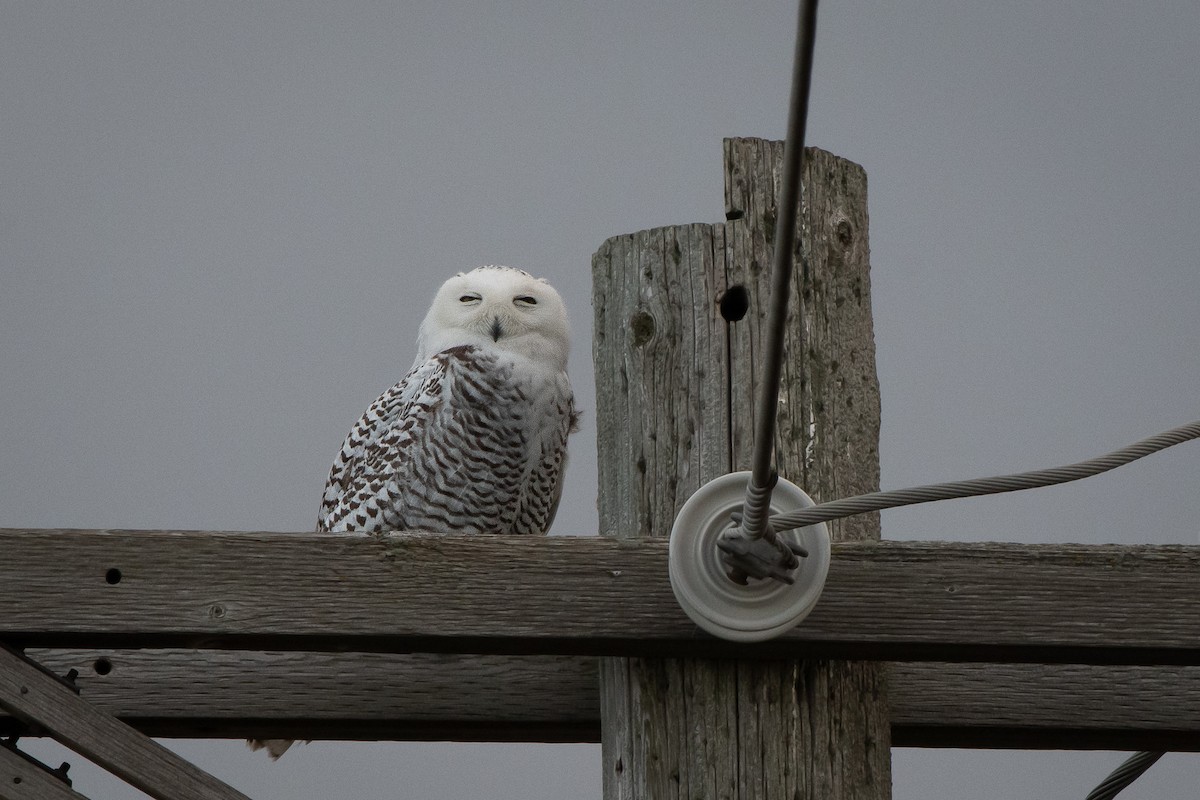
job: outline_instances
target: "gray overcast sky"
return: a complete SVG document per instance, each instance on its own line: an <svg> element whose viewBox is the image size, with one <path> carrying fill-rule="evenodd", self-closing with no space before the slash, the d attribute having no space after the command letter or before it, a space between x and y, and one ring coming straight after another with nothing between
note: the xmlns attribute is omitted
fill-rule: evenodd
<svg viewBox="0 0 1200 800"><path fill-rule="evenodd" d="M606 237L654 226L722 219L721 137L783 136L795 10L782 2L244 3L0 3L0 526L309 530L327 469L351 422L411 364L417 324L436 286L451 273L483 263L511 263L547 277L562 291L576 324L572 376L585 411L592 406L590 256ZM1194 0L830 3L821 8L808 141L864 165L869 175L874 304L883 408L884 488L1046 466L1091 456L1200 416L1200 130L1199 5ZM238 742L174 742L172 746L255 798L599 798L599 746L307 745L273 765ZM1108 475L1063 488L885 512L885 537L966 540L1196 543L1198 446L1186 445ZM1082 797L1122 758L1114 753L894 751L896 799ZM595 428L585 415L556 533L595 534ZM1194 797L1200 759L1168 756L1124 796L1135 798ZM78 766L75 785L98 800L140 797L118 783Z"/></svg>

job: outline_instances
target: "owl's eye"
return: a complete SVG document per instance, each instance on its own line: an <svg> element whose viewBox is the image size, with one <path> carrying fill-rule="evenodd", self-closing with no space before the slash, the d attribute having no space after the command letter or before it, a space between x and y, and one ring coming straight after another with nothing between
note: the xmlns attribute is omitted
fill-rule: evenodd
<svg viewBox="0 0 1200 800"><path fill-rule="evenodd" d="M481 296L477 294L471 293L460 296L459 301L464 304L473 304L481 301Z"/></svg>
<svg viewBox="0 0 1200 800"><path fill-rule="evenodd" d="M514 298L514 303L519 305L532 306L537 305L537 299L532 296L524 295L526 296L518 296Z"/></svg>

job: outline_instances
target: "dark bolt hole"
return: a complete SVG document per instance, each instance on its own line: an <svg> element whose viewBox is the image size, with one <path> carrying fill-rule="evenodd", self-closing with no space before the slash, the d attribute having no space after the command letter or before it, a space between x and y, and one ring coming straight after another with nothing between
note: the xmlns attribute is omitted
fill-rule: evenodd
<svg viewBox="0 0 1200 800"><path fill-rule="evenodd" d="M728 288L722 296L719 303L720 313L725 320L731 322L739 321L744 318L749 308L749 295L746 289L739 284Z"/></svg>
<svg viewBox="0 0 1200 800"><path fill-rule="evenodd" d="M122 578L122 574L120 570L116 568L111 568L106 572L105 577L106 582L111 585L115 585L120 582Z"/></svg>
<svg viewBox="0 0 1200 800"><path fill-rule="evenodd" d="M97 659L94 663L93 667L96 674L103 676L109 674L113 668L112 662L108 659L103 657Z"/></svg>

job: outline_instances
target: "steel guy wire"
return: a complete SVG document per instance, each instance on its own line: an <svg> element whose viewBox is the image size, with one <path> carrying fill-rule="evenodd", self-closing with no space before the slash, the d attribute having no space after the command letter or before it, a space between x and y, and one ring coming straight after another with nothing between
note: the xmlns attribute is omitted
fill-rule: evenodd
<svg viewBox="0 0 1200 800"><path fill-rule="evenodd" d="M1161 752L1142 751L1134 754L1109 775L1103 782L1087 795L1086 800L1110 800L1132 783L1165 754Z"/></svg>
<svg viewBox="0 0 1200 800"><path fill-rule="evenodd" d="M773 446L782 367L783 348L797 213L801 191L801 173L815 38L817 0L803 0L799 10L785 146L781 191L775 226L771 292L765 340L764 375L758 396L751 478L747 492L747 509L757 512L746 514L741 528L750 539L760 539L766 534L770 492L775 483L772 466ZM765 492L766 502L752 507L748 497L754 487Z"/></svg>
<svg viewBox="0 0 1200 800"><path fill-rule="evenodd" d="M1148 438L1102 456L1070 465L1001 476L935 484L905 489L871 493L824 503L771 517L769 522L776 531L788 530L863 513L901 506L942 500L1009 492L1042 487L1074 481L1100 474L1172 446L1200 437L1200 421L1195 421Z"/></svg>

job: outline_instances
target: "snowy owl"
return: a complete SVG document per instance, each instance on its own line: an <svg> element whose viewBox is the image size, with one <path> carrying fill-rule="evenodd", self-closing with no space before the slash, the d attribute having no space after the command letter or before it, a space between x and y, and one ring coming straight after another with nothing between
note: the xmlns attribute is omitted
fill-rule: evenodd
<svg viewBox="0 0 1200 800"><path fill-rule="evenodd" d="M420 327L417 358L408 374L373 403L350 432L330 471L318 519L318 531L422 530L504 534L545 534L553 521L561 493L568 435L575 423L573 396L566 371L569 333L563 300L549 284L513 267L486 266L452 277L442 285Z"/></svg>
<svg viewBox="0 0 1200 800"><path fill-rule="evenodd" d="M316 526L321 531L430 530L490 534L546 534L554 518L561 494L568 434L576 428L577 415L567 373L569 328L562 299L548 283L521 270L502 266L486 266L453 276L442 285L420 327L416 360L406 376L376 399L350 431L329 473ZM264 747L276 758L292 744L288 740L250 741L254 750Z"/></svg>

